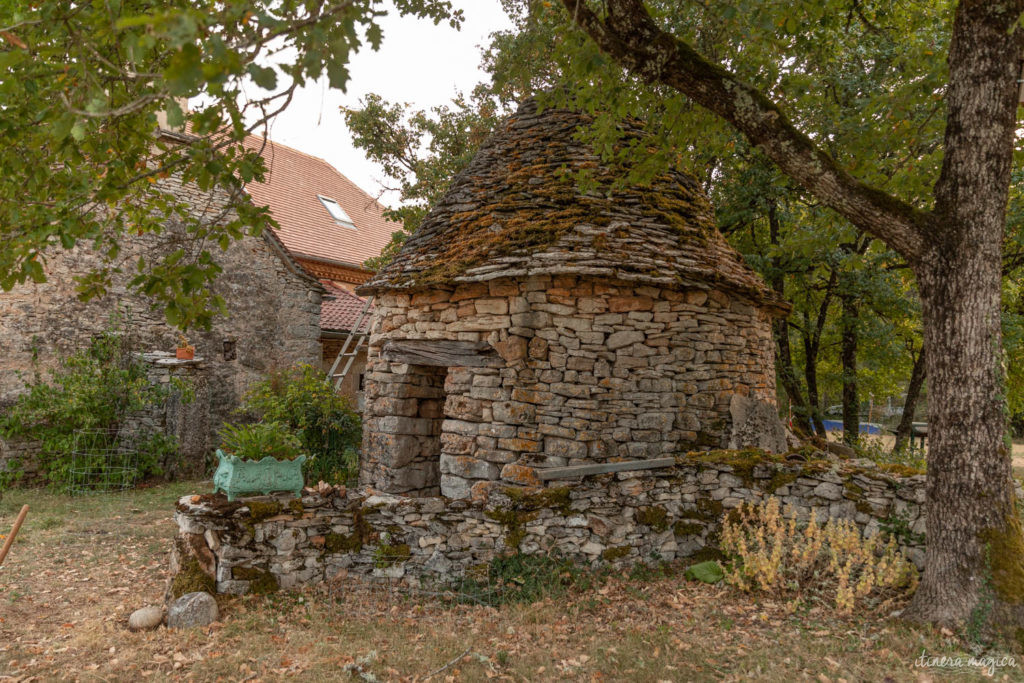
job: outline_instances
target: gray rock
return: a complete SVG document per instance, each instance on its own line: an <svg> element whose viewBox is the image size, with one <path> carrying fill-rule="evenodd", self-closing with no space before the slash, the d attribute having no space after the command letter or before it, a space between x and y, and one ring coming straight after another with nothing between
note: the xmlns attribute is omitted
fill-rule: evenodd
<svg viewBox="0 0 1024 683"><path fill-rule="evenodd" d="M832 483L826 482L821 482L813 491L813 495L817 496L826 500L835 501L841 500L843 491L842 487Z"/></svg>
<svg viewBox="0 0 1024 683"><path fill-rule="evenodd" d="M772 404L736 394L730 399L730 414L732 418L732 432L729 443L729 449L758 448L773 453L783 453L790 449L785 426L779 418L776 409Z"/></svg>
<svg viewBox="0 0 1024 683"><path fill-rule="evenodd" d="M216 601L210 594L203 592L194 592L183 595L172 603L169 608L167 618L167 628L188 628L208 625L217 620L219 613Z"/></svg>
<svg viewBox="0 0 1024 683"><path fill-rule="evenodd" d="M135 631L151 630L157 628L163 621L164 615L163 608L158 606L147 606L133 612L128 619L128 626L130 630Z"/></svg>

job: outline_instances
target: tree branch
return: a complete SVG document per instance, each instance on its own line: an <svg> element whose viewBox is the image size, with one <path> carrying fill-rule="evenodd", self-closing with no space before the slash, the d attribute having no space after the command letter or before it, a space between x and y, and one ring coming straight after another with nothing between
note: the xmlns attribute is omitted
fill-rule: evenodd
<svg viewBox="0 0 1024 683"><path fill-rule="evenodd" d="M792 124L777 106L758 90L744 83L724 68L705 59L686 42L660 29L651 17L642 0L604 0L607 12L603 19L592 11L585 0L561 0L573 19L602 49L629 71L647 82L664 84L676 90L730 123L766 154L780 169L856 226L882 240L909 261L917 261L926 244L934 216L855 179Z"/></svg>

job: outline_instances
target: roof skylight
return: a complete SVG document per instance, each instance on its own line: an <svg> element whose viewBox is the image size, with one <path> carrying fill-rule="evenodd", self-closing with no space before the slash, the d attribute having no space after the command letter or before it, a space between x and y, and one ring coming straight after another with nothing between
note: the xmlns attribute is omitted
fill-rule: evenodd
<svg viewBox="0 0 1024 683"><path fill-rule="evenodd" d="M339 224L354 229L355 227L354 222L336 200L320 195L316 195L332 217Z"/></svg>

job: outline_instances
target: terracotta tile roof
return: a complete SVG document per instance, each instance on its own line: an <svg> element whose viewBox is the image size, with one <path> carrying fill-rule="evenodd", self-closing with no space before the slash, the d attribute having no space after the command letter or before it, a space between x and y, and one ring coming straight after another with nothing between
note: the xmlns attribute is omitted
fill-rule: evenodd
<svg viewBox="0 0 1024 683"><path fill-rule="evenodd" d="M383 215L383 206L325 161L281 144L267 140L262 152L269 171L264 182L248 184L246 188L256 204L268 206L281 227L275 231L281 241L295 257L308 256L360 267L366 259L376 256L390 240L392 233L400 229L400 224L386 220ZM340 225L328 212L318 195L335 200L351 218L355 228ZM247 148L260 150L265 138L250 135L244 143Z"/></svg>
<svg viewBox="0 0 1024 683"><path fill-rule="evenodd" d="M365 300L329 281L323 281L322 283L326 290L326 296L335 297L329 300L325 298L321 305L321 312L320 327L324 330L344 332L351 331L365 305ZM370 321L370 314L364 319L359 331L364 333L369 331Z"/></svg>
<svg viewBox="0 0 1024 683"><path fill-rule="evenodd" d="M554 109L539 112L535 102L528 100L495 131L406 243L396 258L356 292L363 295L383 290L420 288L535 274L574 274L610 278L673 288L723 288L740 292L771 307L787 308L717 231L712 206L696 180L684 173L672 170L653 179L649 186L614 187L625 171L609 169L595 152L576 138L577 130L593 120L583 113ZM643 146L645 135L636 122L620 124L626 142ZM585 170L597 186L584 194L570 173Z"/></svg>

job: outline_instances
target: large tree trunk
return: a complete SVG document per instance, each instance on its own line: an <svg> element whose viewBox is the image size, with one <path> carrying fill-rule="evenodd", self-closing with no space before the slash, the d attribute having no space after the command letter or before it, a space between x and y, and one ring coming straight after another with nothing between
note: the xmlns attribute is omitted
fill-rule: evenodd
<svg viewBox="0 0 1024 683"><path fill-rule="evenodd" d="M1000 330L1000 260L983 253L999 246L976 244L941 259L919 269L918 277L923 308L929 394L929 438L927 492L927 556L924 577L907 614L912 618L936 623L961 624L975 615L985 622L998 615L1001 621L1021 622L1019 609L1024 601L1024 543L1014 501L1009 454L1004 439L1004 392ZM989 603L993 613L983 613Z"/></svg>
<svg viewBox="0 0 1024 683"><path fill-rule="evenodd" d="M1005 441L1005 378L1001 332L1001 280L1002 246L1016 118L1021 49L1018 20L1023 7L1019 2L987 2L964 0L957 8L949 57L950 79L946 97L948 115L943 166L936 188L932 237L914 266L921 297L929 390L929 440L927 490L927 556L924 577L908 612L911 617L935 623L962 624L972 618L1024 624L1024 538L1015 504L1008 445Z"/></svg>
<svg viewBox="0 0 1024 683"><path fill-rule="evenodd" d="M912 425L917 406L926 376L926 355L922 347L915 360L908 386L900 422L897 427L895 435L895 441L892 453L898 453L906 447L911 435Z"/></svg>
<svg viewBox="0 0 1024 683"><path fill-rule="evenodd" d="M859 311L853 296L846 295L842 297L842 337L841 342L843 439L848 444L854 444L859 437L860 427L859 402L857 380L857 345L858 339L857 320Z"/></svg>

